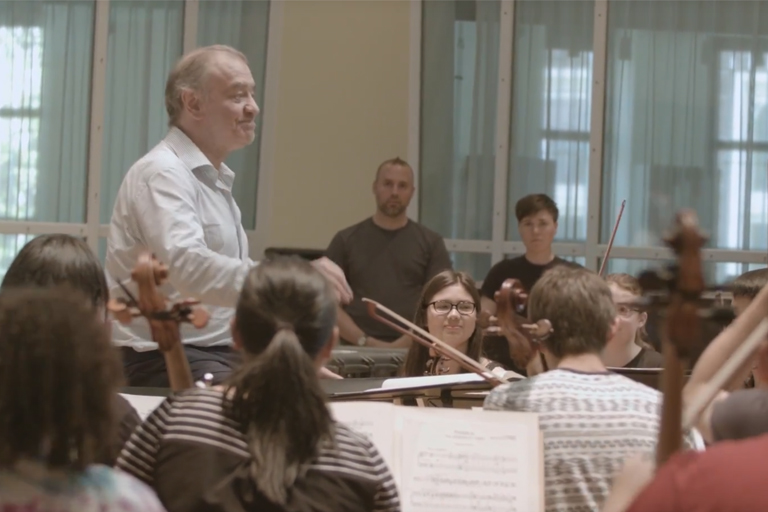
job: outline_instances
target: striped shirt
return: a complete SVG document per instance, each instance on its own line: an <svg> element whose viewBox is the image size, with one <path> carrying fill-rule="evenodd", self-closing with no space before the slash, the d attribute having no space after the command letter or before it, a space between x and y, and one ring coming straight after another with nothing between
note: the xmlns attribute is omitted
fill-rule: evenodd
<svg viewBox="0 0 768 512"><path fill-rule="evenodd" d="M192 389L174 395L161 404L133 434L118 459L117 466L153 487L169 512L184 512L196 510L235 512L247 510L358 511L396 512L400 510L399 496L391 473L378 451L366 437L339 423L335 423L335 438L321 446L319 454L289 490L288 503L284 509L269 502L258 491L249 474L251 459L243 427L226 416L223 409L224 393L210 389Z"/></svg>
<svg viewBox="0 0 768 512"><path fill-rule="evenodd" d="M651 388L614 373L584 373L562 369L556 369L525 380L503 385L494 389L485 400L484 409L537 412L544 439L545 503L547 512L598 512L610 490L613 477L628 455L655 450L660 422L661 393ZM688 448L703 448L703 442L692 433L685 436L684 444Z"/></svg>

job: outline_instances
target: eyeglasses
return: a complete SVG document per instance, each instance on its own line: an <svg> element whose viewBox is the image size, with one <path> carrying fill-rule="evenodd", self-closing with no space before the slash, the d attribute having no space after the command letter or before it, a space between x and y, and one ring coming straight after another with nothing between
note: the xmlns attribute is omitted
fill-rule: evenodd
<svg viewBox="0 0 768 512"><path fill-rule="evenodd" d="M618 315L623 318L629 318L635 313L640 311L639 309L635 308L622 304L618 304L616 307Z"/></svg>
<svg viewBox="0 0 768 512"><path fill-rule="evenodd" d="M437 301L427 304L427 306L432 306L436 314L441 315L447 315L455 308L459 314L467 316L472 314L476 311L476 307L475 303L466 301L461 301L455 304L448 301Z"/></svg>

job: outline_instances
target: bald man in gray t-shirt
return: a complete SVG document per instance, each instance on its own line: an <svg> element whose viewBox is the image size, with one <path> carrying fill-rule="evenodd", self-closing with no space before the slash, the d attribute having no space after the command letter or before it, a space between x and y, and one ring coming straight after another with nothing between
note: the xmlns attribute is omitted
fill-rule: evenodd
<svg viewBox="0 0 768 512"><path fill-rule="evenodd" d="M351 303L339 312L338 322L341 338L352 345L375 347L408 347L410 340L369 316L362 298L376 300L409 320L413 319L422 288L436 273L453 268L443 240L439 234L409 219L406 210L414 191L412 168L405 162L397 158L382 163L377 172L373 187L378 209L373 216L336 234L327 249L326 256L342 268L355 296Z"/></svg>

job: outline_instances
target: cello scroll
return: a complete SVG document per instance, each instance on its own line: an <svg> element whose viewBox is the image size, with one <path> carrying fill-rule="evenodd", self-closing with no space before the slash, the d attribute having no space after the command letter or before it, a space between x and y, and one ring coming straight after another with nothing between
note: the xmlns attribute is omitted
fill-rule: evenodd
<svg viewBox="0 0 768 512"><path fill-rule="evenodd" d="M183 349L179 328L181 323L189 323L198 329L208 324L209 314L203 308L197 307L198 300L184 300L171 304L165 296L158 289L168 277L168 268L147 252L139 256L138 261L131 274L131 279L136 283L138 290L138 298L134 297L124 285L119 283L127 297L111 299L108 304L108 309L119 322L128 324L136 317L145 317L149 323L153 340L164 355L171 389L177 391L190 388L194 385L191 371Z"/></svg>
<svg viewBox="0 0 768 512"><path fill-rule="evenodd" d="M553 331L552 323L546 319L541 319L535 323L528 323L521 313L525 308L528 295L521 282L516 279L507 279L502 284L500 290L496 292L495 299L497 307L496 318L499 329L508 342L510 355L515 364L522 368L527 367L538 353L544 371L548 370L546 361L540 350L541 344Z"/></svg>

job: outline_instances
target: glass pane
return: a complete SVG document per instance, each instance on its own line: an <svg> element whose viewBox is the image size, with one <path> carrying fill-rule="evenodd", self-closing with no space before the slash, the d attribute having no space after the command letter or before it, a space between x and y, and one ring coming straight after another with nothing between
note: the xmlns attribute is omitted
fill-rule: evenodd
<svg viewBox="0 0 768 512"><path fill-rule="evenodd" d="M260 138L263 115L264 95L270 2L266 0L201 0L199 4L199 15L197 40L198 46L217 44L229 45L243 52L246 56L256 84L256 100L263 112L257 119L256 138L252 144L231 154L225 162L236 173L236 179L233 194L242 212L242 222L245 229L255 229L256 205L260 150Z"/></svg>
<svg viewBox="0 0 768 512"><path fill-rule="evenodd" d="M601 229L600 242L607 243L621 201L628 200L615 245L636 246L662 245L661 238L680 208L696 209L703 229L711 235L708 247L768 250L768 183L766 179L768 139L768 17L760 2L738 1L724 3L707 1L621 2L612 3L609 12L609 45Z"/></svg>
<svg viewBox="0 0 768 512"><path fill-rule="evenodd" d="M534 193L545 193L554 199L560 211L559 226L556 240L586 240L593 53L593 22L594 2L568 0L556 1L526 1L516 1L513 84L508 188L507 239L520 241L514 205L523 196Z"/></svg>
<svg viewBox="0 0 768 512"><path fill-rule="evenodd" d="M165 136L168 121L164 99L165 85L168 74L182 52L183 2L172 0L113 0L109 2L110 24L106 77L106 95L104 125L104 150L102 154L100 217L101 224L110 222L114 200L125 173L134 163Z"/></svg>
<svg viewBox="0 0 768 512"><path fill-rule="evenodd" d="M105 264L106 253L107 247L107 238L99 238L98 243L98 256L100 261L103 267Z"/></svg>
<svg viewBox="0 0 768 512"><path fill-rule="evenodd" d="M0 5L0 67L3 71L3 82L0 88L0 218L56 222L84 222L85 216L90 102L90 89L94 12L94 1L52 2L32 2L2 1Z"/></svg>
<svg viewBox="0 0 768 512"><path fill-rule="evenodd" d="M449 252L452 261L454 270L459 271L463 271L469 273L478 284L484 279L491 267L491 254L458 252Z"/></svg>
<svg viewBox="0 0 768 512"><path fill-rule="evenodd" d="M16 256L23 246L29 241L35 237L35 235L23 234L0 234L0 282L4 277L6 272Z"/></svg>
<svg viewBox="0 0 768 512"><path fill-rule="evenodd" d="M420 221L448 239L490 239L492 227L495 150L495 135L500 17L500 2L489 1L423 2L420 180Z"/></svg>
<svg viewBox="0 0 768 512"><path fill-rule="evenodd" d="M728 283L743 273L748 271L767 267L763 264L755 264L731 262L719 262L705 261L703 264L705 279L708 286L713 286ZM671 263L660 260L621 259L617 258L609 258L605 274L618 273L627 273L634 276L638 276L643 271L663 268Z"/></svg>

